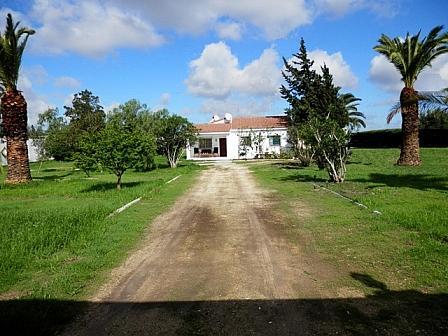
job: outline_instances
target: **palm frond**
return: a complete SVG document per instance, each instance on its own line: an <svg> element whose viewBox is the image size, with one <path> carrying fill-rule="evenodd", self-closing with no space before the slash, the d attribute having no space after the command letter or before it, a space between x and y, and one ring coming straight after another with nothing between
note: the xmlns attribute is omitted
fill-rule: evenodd
<svg viewBox="0 0 448 336"><path fill-rule="evenodd" d="M437 26L431 30L427 36L422 39L420 38L421 32L411 36L408 32L404 40L398 37L392 39L384 34L379 38L378 43L373 49L383 55L391 62L401 75L406 87L412 87L419 75L425 68L430 67L433 61L439 56L448 52L448 33L441 33L444 26Z"/></svg>
<svg viewBox="0 0 448 336"><path fill-rule="evenodd" d="M438 109L447 112L448 110L448 88L442 89L444 90L433 92L419 92L419 103L420 111L424 113L434 109Z"/></svg>
<svg viewBox="0 0 448 336"><path fill-rule="evenodd" d="M448 87L439 91L418 91L418 99L419 111L423 114L436 109L440 110L444 112L448 112ZM391 109L386 119L388 125L394 117L398 114L402 112L401 106L398 101Z"/></svg>
<svg viewBox="0 0 448 336"><path fill-rule="evenodd" d="M6 28L2 35L0 31L0 86L7 90L10 89L16 89L23 52L26 46L29 36L35 33L35 31L24 27L20 28L19 27L20 22L14 22L11 14L7 14L6 21Z"/></svg>
<svg viewBox="0 0 448 336"><path fill-rule="evenodd" d="M392 107L386 119L388 125L397 114L401 113L401 106L399 102Z"/></svg>

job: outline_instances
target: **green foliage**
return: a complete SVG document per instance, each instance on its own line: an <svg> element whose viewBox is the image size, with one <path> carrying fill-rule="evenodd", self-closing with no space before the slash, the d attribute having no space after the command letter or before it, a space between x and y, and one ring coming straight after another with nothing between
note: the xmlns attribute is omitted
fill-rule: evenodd
<svg viewBox="0 0 448 336"><path fill-rule="evenodd" d="M121 189L121 180L124 173L131 168L142 168L153 165L155 153L155 140L151 134L146 134L138 127L139 113L140 108L134 108L138 105L136 101L130 101L117 108L109 115L104 128L98 132L85 133L79 143L79 149L76 155L76 165L87 173L95 168L99 165L103 168L108 169L116 175L117 179L116 185L117 189Z"/></svg>
<svg viewBox="0 0 448 336"><path fill-rule="evenodd" d="M103 108L99 103L99 98L86 89L74 95L71 107L65 106L65 118L60 116L57 108L50 108L39 115L36 130L41 130L43 139L37 140L42 142L42 150L45 154L45 157L51 157L57 160L77 160L80 168L86 172L90 170L88 162L81 163L79 151L87 151L86 147L85 138L90 136L102 130L105 124L105 114Z"/></svg>
<svg viewBox="0 0 448 336"><path fill-rule="evenodd" d="M73 154L74 163L75 167L81 170L89 177L91 172L97 169L99 165L99 161L97 156L97 152L98 140L99 138L98 134L85 134L79 139L77 151Z"/></svg>
<svg viewBox="0 0 448 336"><path fill-rule="evenodd" d="M105 113L102 106L100 104L99 98L86 89L80 92L75 94L72 103L72 107L64 106L65 110L65 117L69 119L68 127L62 127L54 135L57 140L62 140L61 145L57 145L57 149L64 151L63 155L64 155L63 159L68 159L73 160L80 157L82 150L86 150L85 143L81 144L86 138L93 137L105 127ZM63 141L61 137L66 137Z"/></svg>
<svg viewBox="0 0 448 336"><path fill-rule="evenodd" d="M65 115L70 121L70 126L73 136L81 136L81 133L90 133L97 132L104 128L105 122L105 113L103 108L100 104L99 97L95 96L89 90L84 90L75 94L72 102L72 106L64 106L65 110Z"/></svg>
<svg viewBox="0 0 448 336"><path fill-rule="evenodd" d="M31 134L30 136L38 147L41 158L53 158L56 160L66 160L71 159L75 150L74 144L72 140L69 126L65 121L63 117L59 115L59 112L57 108L50 108L39 115L35 134Z"/></svg>
<svg viewBox="0 0 448 336"><path fill-rule="evenodd" d="M303 38L300 43L299 53L293 55L293 59L291 63L284 60L286 70L282 72L288 87L282 85L280 89L281 95L290 105L286 111L289 121L288 133L289 141L293 146L296 155L303 166L308 166L313 158L321 168L326 168L332 182L342 182L345 177L345 164L349 155L348 147L350 131L360 126L365 126L363 113L357 111L358 101L361 100L350 93L341 94L340 87L335 86L329 69L324 65L321 69L322 75L317 74L312 68L313 63L308 58Z"/></svg>
<svg viewBox="0 0 448 336"><path fill-rule="evenodd" d="M169 208L178 196L187 190L192 185L200 167L191 163L181 164L177 171L169 169L159 169L149 174L130 171L120 193L115 192L114 185L115 175L107 173L96 173L89 179L85 179L84 174L74 170L71 163L65 162L45 161L40 172L36 172L38 164L32 164L33 182L19 186L6 186L0 183L0 212L2 216L0 223L0 235L2 239L0 246L0 293L6 298L10 293L28 302L56 299L61 300L84 300L100 285L105 281L105 275L123 261L128 251L134 248L154 218ZM28 314L33 315L34 324L24 326L25 333L15 330L19 334L29 335L39 333L52 334L53 329L61 322L73 317L69 305L63 305L50 311L36 309L30 314L29 307L16 310L0 311L0 324L5 327L12 318L19 320ZM143 197L140 203L112 218L107 218L109 213L138 197ZM170 185L165 182L182 173L182 178Z"/></svg>
<svg viewBox="0 0 448 336"><path fill-rule="evenodd" d="M20 22L14 23L12 16L9 12L6 18L6 28L2 35L0 31L0 88L3 90L16 90L16 87L19 76L19 72L22 56L28 40L29 36L35 34L34 30L23 27L19 28Z"/></svg>
<svg viewBox="0 0 448 336"><path fill-rule="evenodd" d="M422 113L420 113L420 128L425 129L448 129L448 112L441 109L435 109Z"/></svg>
<svg viewBox="0 0 448 336"><path fill-rule="evenodd" d="M158 150L165 155L171 168L175 168L179 160L182 156L188 143L193 143L197 138L197 131L193 124L189 122L186 118L176 115L169 115L167 110L159 111L158 124L158 128L156 132Z"/></svg>
<svg viewBox="0 0 448 336"><path fill-rule="evenodd" d="M394 66L402 76L402 80L407 88L412 88L419 75L425 68L430 67L433 61L439 56L448 52L448 32L441 33L443 26L435 26L426 37L420 40L420 32L412 36L408 32L404 40L400 37L391 38L383 33L374 49L375 50L385 56Z"/></svg>

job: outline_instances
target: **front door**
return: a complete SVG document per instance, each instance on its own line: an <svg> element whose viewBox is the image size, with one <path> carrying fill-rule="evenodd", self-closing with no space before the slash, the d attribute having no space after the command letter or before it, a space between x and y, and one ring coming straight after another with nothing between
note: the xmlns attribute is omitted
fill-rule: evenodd
<svg viewBox="0 0 448 336"><path fill-rule="evenodd" d="M226 157L227 155L227 143L226 138L219 138L220 155L220 157Z"/></svg>

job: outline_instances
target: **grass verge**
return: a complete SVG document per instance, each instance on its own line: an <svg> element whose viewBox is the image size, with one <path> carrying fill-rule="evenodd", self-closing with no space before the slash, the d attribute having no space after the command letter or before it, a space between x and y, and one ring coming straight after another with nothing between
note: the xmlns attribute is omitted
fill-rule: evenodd
<svg viewBox="0 0 448 336"><path fill-rule="evenodd" d="M115 190L115 177L110 174L95 174L88 178L82 173L73 169L71 163L46 162L40 167L36 164L32 165L33 182L26 185L12 186L0 185L0 235L2 240L0 246L0 300L79 300L91 294L104 279L110 269L124 259L127 252L135 246L148 224L158 215L169 208L179 196L191 186L200 169L196 164L182 163L177 169L161 168L147 173L126 172L121 191ZM3 329L10 325L16 325L26 315L34 315L27 321L35 321L26 327L34 334L50 334L72 318L76 312L59 307L46 311L28 308L28 312L16 311L0 312ZM140 202L111 218L107 218L109 213L138 197L143 197ZM182 177L169 184L165 183L177 175Z"/></svg>
<svg viewBox="0 0 448 336"><path fill-rule="evenodd" d="M339 268L354 274L366 274L382 283L389 290L417 290L423 293L448 293L448 287L448 199L448 149L421 149L423 164L419 167L400 167L393 165L399 153L393 149L360 149L354 150L348 169L348 177L346 183L335 185L326 183L327 177L325 172L314 167L300 168L289 162L279 162L271 164L249 164L257 177L265 186L277 191L283 201L283 207L293 215L292 209L298 201L313 214L301 223L301 227L312 233L315 242L321 254ZM314 188L312 183L320 184L366 205L372 210L379 210L384 215L378 216L322 189ZM367 293L372 292L372 288L354 280Z"/></svg>

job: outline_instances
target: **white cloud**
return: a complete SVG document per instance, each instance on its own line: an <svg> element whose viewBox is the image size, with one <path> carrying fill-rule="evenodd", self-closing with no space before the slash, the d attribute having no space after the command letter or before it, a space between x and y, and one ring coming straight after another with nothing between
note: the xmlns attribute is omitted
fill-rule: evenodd
<svg viewBox="0 0 448 336"><path fill-rule="evenodd" d="M311 10L304 0L283 0L280 5L277 0L260 0L256 1L250 0L229 1L219 0L198 0L192 1L188 0L170 1L149 0L145 1L137 0L110 0L115 4L122 6L125 5L143 13L152 22L157 25L173 29L182 33L199 34L214 28L221 18L230 18L235 21L249 24L259 29L267 39L273 39L282 38L296 28L311 23L313 18Z"/></svg>
<svg viewBox="0 0 448 336"><path fill-rule="evenodd" d="M218 23L216 27L216 31L217 31L219 37L223 39L240 40L242 35L242 27L240 24L233 22L229 23Z"/></svg>
<svg viewBox="0 0 448 336"><path fill-rule="evenodd" d="M222 116L226 113L230 113L234 116L263 115L278 115L279 111L274 109L275 98L271 97L264 97L260 98L250 97L232 97L225 99L207 99L203 101L200 109L202 113L206 113L212 116L216 114Z"/></svg>
<svg viewBox="0 0 448 336"><path fill-rule="evenodd" d="M399 92L403 86L401 81L401 77L399 73L391 63L382 55L376 55L371 61L370 69L369 73L370 79L382 89L389 92Z"/></svg>
<svg viewBox="0 0 448 336"><path fill-rule="evenodd" d="M304 0L284 0L280 3L275 0L260 0L256 1L250 0L241 0L237 1L216 1L221 4L220 8L221 15L228 15L237 19L246 21L261 29L265 37L271 40L285 37L290 32L296 28L312 22L312 12L306 4Z"/></svg>
<svg viewBox="0 0 448 336"><path fill-rule="evenodd" d="M21 73L19 77L18 84L18 89L22 91L25 98L27 102L28 122L29 125L36 124L37 120L39 114L45 111L53 105L47 102L46 98L36 93L33 88L32 82L29 77L25 73Z"/></svg>
<svg viewBox="0 0 448 336"><path fill-rule="evenodd" d="M163 38L155 32L151 25L140 18L105 2L93 1L81 1L77 2L48 0L36 0L33 7L31 14L40 25L37 29L37 34L31 41L34 49L47 53L55 53L74 52L89 56L100 56L113 49L123 47L131 47L144 48L157 46L163 43Z"/></svg>
<svg viewBox="0 0 448 336"><path fill-rule="evenodd" d="M236 1L214 0L170 0L166 1L154 0L35 0L32 8L26 17L20 13L15 13L16 17L35 22L37 26L37 34L29 41L33 49L43 53L59 54L66 52L74 52L84 55L97 57L117 48L147 48L160 46L165 40L159 31L166 30L173 30L181 34L202 34L214 30L221 39L241 40L244 31L250 31L252 35L259 33L268 40L282 39L298 28L310 24L320 15L342 16L353 11L366 10L382 15L392 15L396 13L395 6L396 0L284 0L280 3L276 0L240 0Z"/></svg>
<svg viewBox="0 0 448 336"><path fill-rule="evenodd" d="M56 87L75 88L79 87L80 86L80 82L76 79L72 77L67 76L64 76L56 78L54 82Z"/></svg>
<svg viewBox="0 0 448 336"><path fill-rule="evenodd" d="M223 42L209 44L204 48L200 57L190 62L190 74L188 78L185 82L190 92L197 96L217 98L223 99L234 93L250 94L264 96L275 95L278 91L281 75L277 65L278 55L276 51L272 49L267 49L263 51L262 55L243 68L239 66L238 58L233 54L228 46Z"/></svg>
<svg viewBox="0 0 448 336"><path fill-rule="evenodd" d="M377 55L371 60L370 75L370 79L382 89L389 92L398 93L403 88L403 84L401 80L401 76L396 68L389 62L385 56L381 55ZM436 91L446 87L448 87L448 55L442 55L433 62L432 67L427 68L421 72L418 79L415 84L415 89L423 91Z"/></svg>
<svg viewBox="0 0 448 336"><path fill-rule="evenodd" d="M337 86L340 86L344 88L356 88L358 83L358 79L351 70L350 66L345 61L341 52L337 52L330 55L326 51L317 49L308 53L309 58L314 61L313 67L317 72L321 73L321 67L325 64L329 68L330 72L333 76L334 82Z"/></svg>
<svg viewBox="0 0 448 336"><path fill-rule="evenodd" d="M433 62L432 67L426 68L420 75L416 82L415 86L417 90L426 91L436 91L448 87L448 55L444 55L440 56Z"/></svg>

